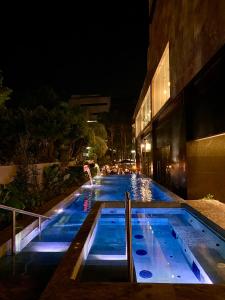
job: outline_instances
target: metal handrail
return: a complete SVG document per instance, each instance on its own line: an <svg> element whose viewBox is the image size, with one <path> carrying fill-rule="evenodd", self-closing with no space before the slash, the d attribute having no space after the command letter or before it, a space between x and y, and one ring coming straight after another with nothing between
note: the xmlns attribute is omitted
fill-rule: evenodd
<svg viewBox="0 0 225 300"><path fill-rule="evenodd" d="M39 214L38 214L23 210L8 206L4 205L0 205L0 209L3 209L8 211L12 211L12 234L11 253L12 255L16 254L16 237L15 239L16 233L16 213L20 213L22 214L31 216L39 218L38 219L38 224L39 232L41 232L41 219L50 219L49 217Z"/></svg>
<svg viewBox="0 0 225 300"><path fill-rule="evenodd" d="M126 221L125 219L126 227L126 247L128 266L128 275L130 282L134 282L134 267L132 255L132 234L131 215L131 202L130 197L128 192L126 192L125 195L126 198L125 203L125 215Z"/></svg>
<svg viewBox="0 0 225 300"><path fill-rule="evenodd" d="M4 209L10 211L14 211L18 213L20 213L31 216L44 218L49 219L50 219L50 218L44 215L34 213L24 210L18 209L13 207L2 205L0 205L0 209Z"/></svg>

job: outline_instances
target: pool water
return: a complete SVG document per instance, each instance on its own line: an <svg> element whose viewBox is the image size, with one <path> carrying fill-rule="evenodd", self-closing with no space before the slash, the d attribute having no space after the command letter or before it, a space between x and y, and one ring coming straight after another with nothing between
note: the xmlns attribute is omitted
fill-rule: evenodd
<svg viewBox="0 0 225 300"><path fill-rule="evenodd" d="M137 282L148 283L184 283L200 284L220 283L225 282L225 242L218 237L209 229L184 209L178 209L149 208L145 209L132 209L132 238L133 258ZM97 225L96 230L95 237L86 261L86 264L80 278L81 281L112 281L120 271L120 277L123 268L125 282L127 277L125 232L124 209L103 209L101 217ZM95 277L89 272L95 270Z"/></svg>
<svg viewBox="0 0 225 300"><path fill-rule="evenodd" d="M94 185L92 186L88 184L82 186L82 193L83 197L88 199L92 199L92 201L123 201L125 196L125 192L129 192L132 200L143 201L164 201L168 202L173 200L166 191L162 190L163 189L149 178L147 178L134 174L131 175L122 175L102 176L94 178Z"/></svg>
<svg viewBox="0 0 225 300"><path fill-rule="evenodd" d="M39 234L13 258L9 256L4 257L0 259L0 281L6 285L13 281L13 287L15 282L19 285L27 280L32 287L33 285L37 295L37 290L41 290L47 283L71 242L75 237L78 231L95 201L124 201L126 191L130 192L131 199L143 201L172 201L172 198L156 184L151 181L150 179L134 175L126 175L118 176L109 176L95 177L93 186L86 184L81 187L80 192L74 196L74 201L68 206L57 212L55 217L48 223L45 229Z"/></svg>
<svg viewBox="0 0 225 300"><path fill-rule="evenodd" d="M157 198L163 201L171 201L172 199L154 183L149 179L133 176L104 176L94 179L96 185L92 186L88 184L83 185L80 192L74 197L74 202L67 207L58 211L58 215L50 221L46 228L23 249L23 252L61 252L66 251L78 231L91 208L96 201L120 201L124 200L126 191L129 191L131 199L137 199L147 201L143 195L143 181L145 186L148 181L148 191ZM135 186L133 182L136 178L137 183ZM156 201L149 197L148 201Z"/></svg>

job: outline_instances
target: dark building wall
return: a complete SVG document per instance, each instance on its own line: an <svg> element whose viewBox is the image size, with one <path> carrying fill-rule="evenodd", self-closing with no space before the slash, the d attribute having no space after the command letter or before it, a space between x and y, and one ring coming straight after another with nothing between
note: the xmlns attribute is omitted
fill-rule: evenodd
<svg viewBox="0 0 225 300"><path fill-rule="evenodd" d="M185 89L185 100L187 120L187 141L198 139L225 132L225 45L209 62L189 84Z"/></svg>
<svg viewBox="0 0 225 300"><path fill-rule="evenodd" d="M165 185L181 196L188 199L198 199L210 194L220 201L225 202L225 45L202 69L189 83L175 99L171 99L163 108L157 118L153 121L154 135L153 154L154 152L154 179Z"/></svg>
<svg viewBox="0 0 225 300"><path fill-rule="evenodd" d="M170 47L170 80L171 98L175 98L180 92L195 76L225 43L225 0L155 0L154 11L149 28L148 70L146 76L135 111L137 112L141 104L153 77L166 45L169 40Z"/></svg>
<svg viewBox="0 0 225 300"><path fill-rule="evenodd" d="M208 137L225 132L225 12L225 1L221 0L156 0L154 11L150 26L150 41L148 55L148 70L136 109L137 112L148 89L167 43L169 40L170 62L170 78L171 98L152 120L153 154L153 167L154 171L153 178L157 181L168 187L184 198L193 199L201 198L209 193L214 194L217 199L225 202L224 165L225 150L224 146L225 141L224 135L218 139L210 138L206 141L197 141L197 139Z"/></svg>
<svg viewBox="0 0 225 300"><path fill-rule="evenodd" d="M150 27L150 42L148 60L148 82L152 78L165 48L167 42L169 41L170 45L170 70L171 92L171 97L174 98L201 69L218 50L222 47L225 42L225 1L221 0L156 0L155 10Z"/></svg>
<svg viewBox="0 0 225 300"><path fill-rule="evenodd" d="M187 195L189 199L201 198L211 193L217 199L225 203L225 45L215 56L190 83L185 90L185 103L187 131Z"/></svg>
<svg viewBox="0 0 225 300"><path fill-rule="evenodd" d="M185 118L184 103L183 94L181 94L172 105L167 106L162 117L158 120L154 122L153 137L153 157L154 179L166 186L173 191L181 196L185 198L187 193L186 188L186 135L185 131L186 125Z"/></svg>

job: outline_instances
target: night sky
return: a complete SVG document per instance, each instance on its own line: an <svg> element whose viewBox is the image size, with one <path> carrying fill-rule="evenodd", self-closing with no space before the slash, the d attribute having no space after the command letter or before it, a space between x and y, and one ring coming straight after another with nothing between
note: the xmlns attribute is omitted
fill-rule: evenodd
<svg viewBox="0 0 225 300"><path fill-rule="evenodd" d="M54 11L46 10L42 7L32 7L32 13L17 14L17 23L7 31L7 39L1 44L0 53L0 68L4 71L5 85L13 89L15 99L18 93L45 85L51 86L66 99L73 94L99 94L112 97L112 104L122 108L129 103L129 110L133 111L145 77L148 39L148 10L147 1L143 0L131 1L124 1L106 1L104 5L99 2L76 2L74 7L62 6L54 7Z"/></svg>

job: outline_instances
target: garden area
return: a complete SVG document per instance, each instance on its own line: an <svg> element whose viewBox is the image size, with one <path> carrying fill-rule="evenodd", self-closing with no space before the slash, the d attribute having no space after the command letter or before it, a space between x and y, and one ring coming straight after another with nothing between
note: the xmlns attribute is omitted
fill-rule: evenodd
<svg viewBox="0 0 225 300"><path fill-rule="evenodd" d="M16 103L13 98L13 94L11 90L3 85L3 77L0 72L0 137L1 141L0 152L0 170L6 167L16 169L15 174L3 182L0 181L0 204L14 207L31 211L36 210L50 200L59 195L66 194L69 189L74 186L74 188L80 185L89 178L83 171L83 166L87 159L96 162L104 161L104 157L107 150L107 131L102 123L87 124L85 110L78 108L70 107L66 101L61 100L51 88L41 88L32 93ZM0 229L10 223L10 214L4 211L0 211ZM91 172L95 175L96 169L94 166L90 165ZM88 148L88 157L83 155Z"/></svg>

